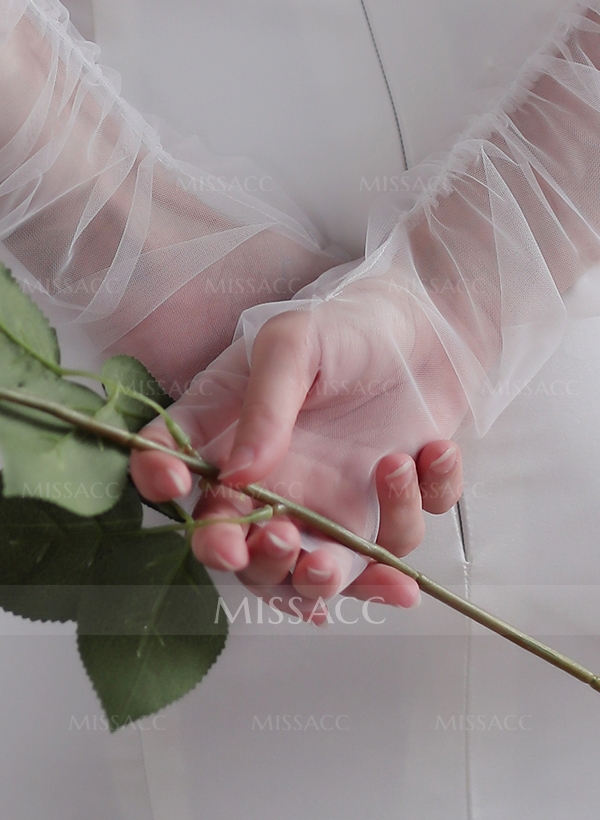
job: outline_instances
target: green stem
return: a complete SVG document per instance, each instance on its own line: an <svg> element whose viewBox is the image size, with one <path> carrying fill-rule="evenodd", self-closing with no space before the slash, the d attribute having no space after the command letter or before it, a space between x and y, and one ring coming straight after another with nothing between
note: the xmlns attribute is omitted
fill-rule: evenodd
<svg viewBox="0 0 600 820"><path fill-rule="evenodd" d="M36 350L31 347L21 338L12 333L10 329L3 324L1 325L1 331L14 343L23 349L26 353L39 362L45 367L57 376L61 377L65 370L59 365L52 361L40 355Z"/></svg>
<svg viewBox="0 0 600 820"><path fill-rule="evenodd" d="M182 451L190 455L196 455L189 438L185 432L173 419L162 406L149 397L127 386L92 372L81 370L64 368L53 364L26 348L31 355L36 355L39 361L49 368L57 375L63 377L73 377L84 378L99 382L109 391L109 400L117 397L118 393L125 395L147 405L154 410L156 414L161 416L166 425L169 432Z"/></svg>
<svg viewBox="0 0 600 820"><path fill-rule="evenodd" d="M195 522L192 516L179 504L176 501L172 500L169 502L165 502L188 524L194 524Z"/></svg>
<svg viewBox="0 0 600 820"><path fill-rule="evenodd" d="M430 579L378 545L361 538L340 525L311 510L286 499L256 484L235 488L246 495L271 507L274 515L287 514L328 536L348 548L378 562L392 567L414 579L422 591L580 680L600 692L600 677L570 659L468 601L456 595ZM160 452L177 458L187 465L191 472L211 481L218 481L219 469L198 457L179 452L146 439L139 435L103 423L86 415L56 403L14 390L0 389L0 399L45 412L125 449Z"/></svg>
<svg viewBox="0 0 600 820"><path fill-rule="evenodd" d="M84 370L65 368L46 358L28 344L21 338L12 333L10 329L3 325L1 329L7 337L54 374L60 378L71 377L87 379L101 383L112 392L111 398L115 397L120 392L145 404L150 407L163 418L167 427L173 438L183 451L195 456L195 452L187 435L162 406L150 398L118 382L104 378L99 374Z"/></svg>
<svg viewBox="0 0 600 820"><path fill-rule="evenodd" d="M99 374L87 371L75 369L63 368L62 366L58 366L54 372L61 377L69 377L84 378L102 383L103 381ZM48 366L46 362L42 361L47 366Z"/></svg>
<svg viewBox="0 0 600 820"><path fill-rule="evenodd" d="M184 531L189 532L219 523L232 524L248 524L264 522L274 517L274 511L272 506L266 506L260 508L245 516L233 517L211 518L196 520L191 519L185 523L166 525L142 529L135 531L141 535L156 534Z"/></svg>

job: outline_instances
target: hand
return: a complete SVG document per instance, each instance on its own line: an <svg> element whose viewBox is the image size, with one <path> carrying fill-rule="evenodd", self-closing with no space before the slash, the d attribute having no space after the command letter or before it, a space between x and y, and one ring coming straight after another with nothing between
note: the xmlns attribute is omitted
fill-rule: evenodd
<svg viewBox="0 0 600 820"><path fill-rule="evenodd" d="M257 338L253 351L251 376L242 342L236 343L195 380L189 392L171 409L176 420L190 433L195 447L209 460L222 466L227 485L263 480L272 489L333 518L362 535L374 535L368 502L372 468L377 461L376 482L381 507L380 544L401 556L420 543L423 533L421 506L430 512L444 512L459 498L461 481L460 452L446 440L412 450L420 453L415 466L408 454L373 458L379 444L376 432L383 433L384 445L392 453L389 430L377 429L377 416L394 404L414 427L416 409L392 358L364 356L358 364L350 343L369 350L375 334L356 340L357 323L350 321L356 304L346 303L346 315L338 314L336 328L321 311L286 313L267 323ZM288 596L301 592L308 604L319 596L328 597L344 585L353 563L346 549L330 544L298 558L300 547L299 533L291 522L276 520L262 527L245 528L232 524L220 524L195 532L193 547L198 558L212 568L236 570L244 582L265 596L280 581ZM132 458L132 474L140 491L154 501L188 493L192 479L182 463L157 454L139 453ZM358 597L373 593L373 585L383 588L386 602L408 606L418 598L415 582L387 567L371 565L347 591ZM457 418L458 394L451 369L435 366L445 358L430 333L428 345L415 345L416 324L407 320L404 329L411 334L413 353L418 350L431 365L431 378L441 394L434 405ZM250 501L224 489L204 497L195 512L204 517L235 517L250 510ZM173 444L161 422L154 422L144 434L163 443ZM331 448L331 437L341 425L346 427L348 447ZM353 388L334 394L329 372L339 373ZM320 329L328 326L339 332L327 338L328 357L322 355ZM386 482L385 477L408 465L405 472ZM421 435L427 435L436 425L421 426ZM369 310L361 293L361 317ZM355 388L360 383L362 395L357 403ZM371 395L365 395L366 377L371 385ZM435 475L436 463L446 474ZM402 477L408 480L408 486L401 488Z"/></svg>

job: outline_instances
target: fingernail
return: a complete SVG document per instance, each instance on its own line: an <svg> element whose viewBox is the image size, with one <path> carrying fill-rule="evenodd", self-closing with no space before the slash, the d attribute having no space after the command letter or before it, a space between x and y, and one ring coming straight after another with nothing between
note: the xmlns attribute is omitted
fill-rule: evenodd
<svg viewBox="0 0 600 820"><path fill-rule="evenodd" d="M217 553L216 558L217 556L219 562L222 566L223 570L227 571L238 572L246 567L245 555L237 554L237 550L229 550L231 554L227 557L221 552Z"/></svg>
<svg viewBox="0 0 600 820"><path fill-rule="evenodd" d="M389 484L394 483L397 489L404 489L413 480L414 474L414 462L411 459L391 473L386 476L384 480Z"/></svg>
<svg viewBox="0 0 600 820"><path fill-rule="evenodd" d="M413 601L409 606L410 609L415 608L419 606L421 604L422 600L422 595L420 590L417 590L416 596L415 597Z"/></svg>
<svg viewBox="0 0 600 820"><path fill-rule="evenodd" d="M309 580L313 583L320 584L324 583L331 579L333 573L329 570L321 570L310 567L307 570L307 576Z"/></svg>
<svg viewBox="0 0 600 820"><path fill-rule="evenodd" d="M177 496L187 495L188 491L188 487L187 483L183 477L177 471L173 469L169 469L167 473L173 482L177 490Z"/></svg>
<svg viewBox="0 0 600 820"><path fill-rule="evenodd" d="M421 590L417 588L413 598L409 603L396 603L395 606L404 609L413 609L419 607L422 601L422 595Z"/></svg>
<svg viewBox="0 0 600 820"><path fill-rule="evenodd" d="M457 458L457 451L455 447L450 447L437 459L431 463L430 468L431 471L439 475L444 475L450 472L456 464Z"/></svg>
<svg viewBox="0 0 600 820"><path fill-rule="evenodd" d="M223 470L219 475L219 480L223 480L235 473L250 467L254 461L255 457L255 453L252 447L246 445L242 445L234 450L230 456Z"/></svg>
<svg viewBox="0 0 600 820"><path fill-rule="evenodd" d="M237 565L233 564L219 556L219 561L221 565L218 571L222 571L235 572L239 571L243 568L237 566Z"/></svg>
<svg viewBox="0 0 600 820"><path fill-rule="evenodd" d="M282 557L290 555L297 548L292 544L287 542L273 533L269 533L266 540L269 547L269 552L276 557Z"/></svg>

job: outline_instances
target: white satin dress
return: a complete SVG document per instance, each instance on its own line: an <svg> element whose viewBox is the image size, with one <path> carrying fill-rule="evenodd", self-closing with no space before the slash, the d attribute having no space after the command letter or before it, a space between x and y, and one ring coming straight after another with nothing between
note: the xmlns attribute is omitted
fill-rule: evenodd
<svg viewBox="0 0 600 820"><path fill-rule="evenodd" d="M599 776L600 696L591 689L427 598L413 612L371 608L372 620L348 624L350 608L323 631L307 626L236 620L225 652L197 689L154 719L111 735L78 658L72 629L30 624L8 615L1 616L0 815L11 820L272 820L478 820L596 818L600 800ZM369 208L399 173L431 152L449 148L469 116L482 110L493 88L503 88L549 28L561 4L553 0L451 0L98 0L71 0L74 23L103 49L101 62L121 72L124 98L145 114L156 114L182 134L196 134L215 152L248 156L271 174L330 241L355 256L362 254ZM462 440L467 487L458 509L429 520L426 540L408 560L432 577L600 673L600 560L598 556L600 465L600 319L586 319L570 327L559 350L482 439ZM245 592L224 575L214 574L233 612Z"/></svg>

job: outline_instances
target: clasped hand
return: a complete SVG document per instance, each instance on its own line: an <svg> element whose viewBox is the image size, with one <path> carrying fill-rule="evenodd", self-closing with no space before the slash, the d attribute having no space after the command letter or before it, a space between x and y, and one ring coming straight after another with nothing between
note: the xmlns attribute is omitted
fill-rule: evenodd
<svg viewBox="0 0 600 820"><path fill-rule="evenodd" d="M355 283L312 309L283 312L266 322L254 341L250 367L243 338L237 341L195 378L187 392L169 410L204 458L220 466L222 486L204 493L193 514L203 518L239 517L250 513L253 502L234 488L255 481L340 523L364 537L373 537L377 522L373 485L376 490L380 513L376 541L397 556L404 556L422 542L425 526L423 512L444 513L460 498L462 479L460 449L451 441L434 435L447 428L453 433L464 412L464 401L456 376L434 331L409 294L369 279ZM300 528L294 521L278 517L259 525L220 523L195 531L192 541L194 553L207 567L235 572L244 584L267 600L277 596L279 608L288 611L290 598L316 624L325 619L326 613L315 613L315 599L326 599L341 591L361 599L377 596L386 603L409 608L419 602L419 591L415 581L387 566L370 562L350 584L354 556L345 548L319 537L312 552L303 551ZM132 456L131 472L139 491L155 503L190 493L193 479L182 461L158 453L138 452ZM160 418L143 430L146 437L172 447L174 442ZM397 441L409 442L414 453L398 451ZM416 440L429 442L414 449Z"/></svg>

